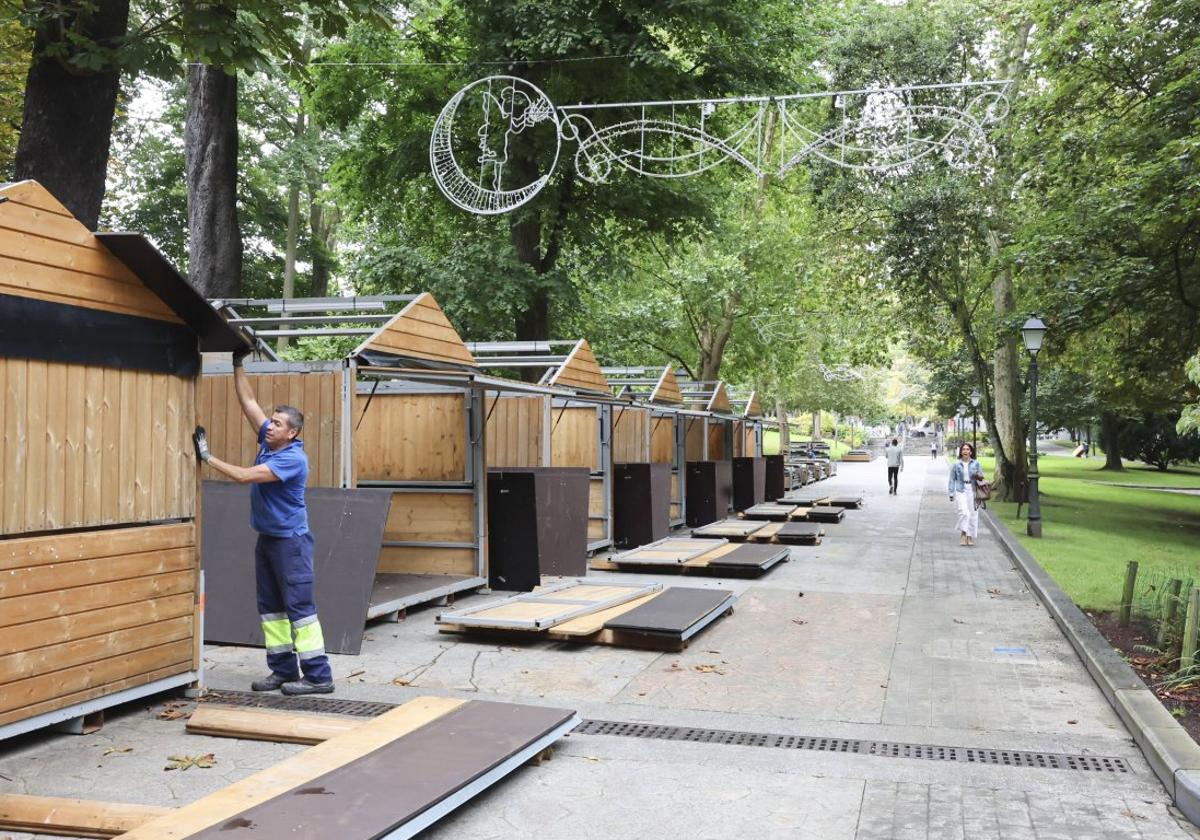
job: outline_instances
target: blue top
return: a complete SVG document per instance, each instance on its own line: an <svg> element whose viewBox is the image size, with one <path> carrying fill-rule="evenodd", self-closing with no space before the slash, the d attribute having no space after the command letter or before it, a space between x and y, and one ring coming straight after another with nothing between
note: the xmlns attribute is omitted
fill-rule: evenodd
<svg viewBox="0 0 1200 840"><path fill-rule="evenodd" d="M302 441L298 439L274 452L265 444L265 436L270 420L265 420L258 433L259 450L254 465L266 464L279 481L251 485L251 527L257 532L266 536L281 537L301 536L309 532L305 502L305 488L309 467Z"/></svg>
<svg viewBox="0 0 1200 840"><path fill-rule="evenodd" d="M965 464L961 460L957 460L951 465L948 487L949 495L965 491L967 480L974 481L973 477L969 480L967 476L983 475L982 467L977 460L972 459Z"/></svg>

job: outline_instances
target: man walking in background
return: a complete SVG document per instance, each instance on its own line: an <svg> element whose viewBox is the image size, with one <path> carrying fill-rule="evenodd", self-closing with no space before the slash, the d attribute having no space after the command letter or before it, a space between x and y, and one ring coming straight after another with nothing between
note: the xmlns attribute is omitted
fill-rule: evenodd
<svg viewBox="0 0 1200 840"><path fill-rule="evenodd" d="M889 494L896 495L898 488L898 476L903 467L903 450L899 443L898 438L893 438L890 445L885 448L885 455L887 463Z"/></svg>
<svg viewBox="0 0 1200 840"><path fill-rule="evenodd" d="M255 551L257 604L262 624L270 674L250 685L255 692L280 689L287 695L331 693L334 687L314 599L313 538L308 528L305 488L309 467L300 436L305 418L295 406L277 405L269 419L258 403L241 362L250 349L233 354L234 386L243 411L256 433L259 446L254 467L243 467L230 464L210 455L205 429L197 427L194 438L198 459L239 483L251 485L251 526L258 534Z"/></svg>

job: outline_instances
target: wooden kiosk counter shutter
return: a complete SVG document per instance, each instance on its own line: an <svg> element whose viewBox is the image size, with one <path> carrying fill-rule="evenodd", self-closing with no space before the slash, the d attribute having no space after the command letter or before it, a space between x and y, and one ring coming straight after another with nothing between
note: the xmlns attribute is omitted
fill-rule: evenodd
<svg viewBox="0 0 1200 840"><path fill-rule="evenodd" d="M0 738L73 718L119 702L199 680L201 595L197 542L197 470L191 435L195 423L200 350L230 352L240 339L143 237L131 234L92 234L36 181L0 185L0 279Z"/></svg>

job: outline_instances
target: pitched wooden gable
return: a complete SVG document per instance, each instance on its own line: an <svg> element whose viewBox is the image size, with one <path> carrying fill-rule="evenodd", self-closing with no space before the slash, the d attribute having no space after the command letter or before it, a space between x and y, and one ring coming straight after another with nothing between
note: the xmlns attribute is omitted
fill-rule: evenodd
<svg viewBox="0 0 1200 840"><path fill-rule="evenodd" d="M713 392L713 393L706 406L707 411L730 413L732 410L732 406L730 402L727 389L724 382L719 382Z"/></svg>
<svg viewBox="0 0 1200 840"><path fill-rule="evenodd" d="M748 399L743 417L752 418L762 417L762 411L760 402L756 391L752 391Z"/></svg>
<svg viewBox="0 0 1200 840"><path fill-rule="evenodd" d="M432 295L423 292L355 350L353 355L372 352L403 359L424 361L447 365L476 367L477 362Z"/></svg>
<svg viewBox="0 0 1200 840"><path fill-rule="evenodd" d="M586 340L581 338L547 384L607 394L611 394L611 387Z"/></svg>
<svg viewBox="0 0 1200 840"><path fill-rule="evenodd" d="M47 190L35 180L0 185L0 198L8 199L0 204L0 294L182 324L178 315L123 262L115 256Z"/></svg>
<svg viewBox="0 0 1200 840"><path fill-rule="evenodd" d="M672 367L668 365L664 369L650 397L651 402L679 405L683 403L683 398L676 375Z"/></svg>

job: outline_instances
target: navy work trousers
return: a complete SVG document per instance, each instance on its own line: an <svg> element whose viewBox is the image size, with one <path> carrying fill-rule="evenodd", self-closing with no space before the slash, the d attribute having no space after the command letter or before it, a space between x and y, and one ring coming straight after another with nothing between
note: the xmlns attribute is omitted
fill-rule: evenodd
<svg viewBox="0 0 1200 840"><path fill-rule="evenodd" d="M301 673L312 682L329 683L332 677L314 601L313 539L311 533L292 537L275 537L259 534L255 549L257 606L263 626L268 664L272 672L290 681L299 679Z"/></svg>

